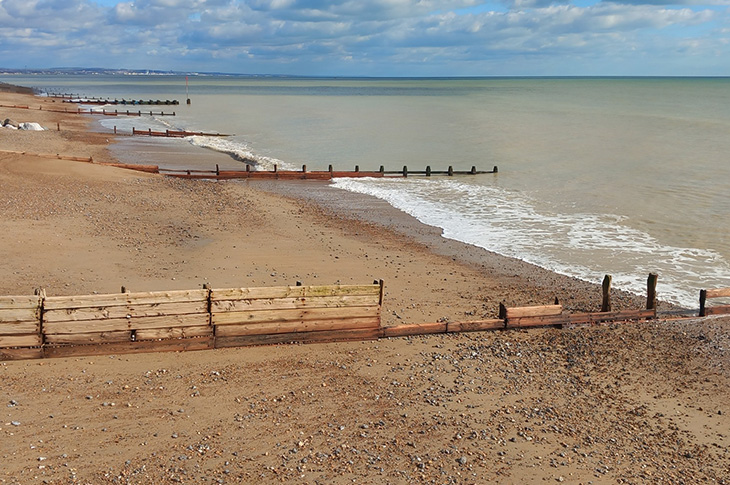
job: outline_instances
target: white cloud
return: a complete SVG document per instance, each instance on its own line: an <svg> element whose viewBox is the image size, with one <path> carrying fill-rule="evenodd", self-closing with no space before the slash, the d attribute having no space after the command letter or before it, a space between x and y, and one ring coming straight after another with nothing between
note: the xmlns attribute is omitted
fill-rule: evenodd
<svg viewBox="0 0 730 485"><path fill-rule="evenodd" d="M545 66L590 66L602 59L611 74L610 66L645 65L648 58L657 65L671 57L673 65L696 63L690 56L706 56L708 65L729 58L728 10L678 6L687 0L672 1L672 6L651 5L664 0L607 2L581 7L561 1L541 0L508 0L510 8L490 8L478 0L339 0L140 0L120 2L107 7L85 0L0 0L0 30L8 40L0 45L0 58L22 66L47 67L60 64L117 67L234 71L287 67L290 73L327 72L333 74L411 73L438 74L440 68L447 74L499 73L500 66L521 66L526 73L544 74Z"/></svg>

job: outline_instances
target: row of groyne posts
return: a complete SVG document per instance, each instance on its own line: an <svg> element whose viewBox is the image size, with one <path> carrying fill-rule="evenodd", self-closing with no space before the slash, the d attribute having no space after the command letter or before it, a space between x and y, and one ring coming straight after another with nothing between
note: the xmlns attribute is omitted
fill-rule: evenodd
<svg viewBox="0 0 730 485"><path fill-rule="evenodd" d="M229 170L221 170L216 163L216 170L163 169L158 167L158 172L165 175L179 178L200 179L270 178L281 179L315 179L328 180L334 178L351 177L375 177L398 176L407 177L411 175L420 175L428 177L435 175L444 175L448 176L463 175L498 174L498 167L494 166L492 170L485 171L477 170L476 166L472 166L470 170L465 171L455 170L452 165L445 170L432 170L430 166L426 166L425 170L411 170L405 165L402 170L387 170L381 165L378 171L362 171L356 164L353 171L334 170L333 164L329 166L327 171L309 171L307 165L303 165L301 171L293 170L280 170L276 164L272 170L252 170L251 164L246 164L246 170L237 171Z"/></svg>
<svg viewBox="0 0 730 485"><path fill-rule="evenodd" d="M610 299L611 276L604 278L601 312L566 313L557 299L550 305L510 307L500 302L498 319L459 321L382 326L381 317L385 285L381 279L370 284L305 286L300 281L294 286L213 289L207 283L198 289L130 293L123 286L120 293L67 296L47 296L43 288L28 296L0 296L0 360L11 360L150 352L199 350L273 344L371 340L382 338L537 327L615 323L654 319L657 315L656 287L658 276L651 273L647 280L647 309L612 311ZM700 291L700 316L730 314L730 305L705 306L708 299L730 297L730 288Z"/></svg>

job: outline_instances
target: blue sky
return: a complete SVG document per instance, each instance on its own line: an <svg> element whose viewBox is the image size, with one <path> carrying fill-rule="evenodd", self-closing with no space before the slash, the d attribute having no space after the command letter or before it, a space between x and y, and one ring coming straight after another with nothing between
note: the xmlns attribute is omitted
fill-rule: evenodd
<svg viewBox="0 0 730 485"><path fill-rule="evenodd" d="M606 1L582 0L502 0L485 2L477 0L148 0L126 1L98 0L0 0L0 68L92 67L262 74L395 76L590 75L730 75L730 0L628 0Z"/></svg>

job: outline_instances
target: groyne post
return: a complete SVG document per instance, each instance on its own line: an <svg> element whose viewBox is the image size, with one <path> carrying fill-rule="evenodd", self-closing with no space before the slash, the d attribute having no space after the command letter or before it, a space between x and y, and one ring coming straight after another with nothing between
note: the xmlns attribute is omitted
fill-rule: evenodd
<svg viewBox="0 0 730 485"><path fill-rule="evenodd" d="M426 168L426 176L430 177L431 175L431 168L432 167L428 166Z"/></svg>
<svg viewBox="0 0 730 485"><path fill-rule="evenodd" d="M610 294L612 278L611 275L605 275L602 285L602 294L603 296L601 308L601 312L607 312L611 311L611 301Z"/></svg>
<svg viewBox="0 0 730 485"><path fill-rule="evenodd" d="M650 273L647 280L647 310L656 310L657 304L656 286L657 286L658 275L654 273Z"/></svg>
<svg viewBox="0 0 730 485"><path fill-rule="evenodd" d="M403 169L403 177L407 177L408 175L408 171L407 166L404 166Z"/></svg>
<svg viewBox="0 0 730 485"><path fill-rule="evenodd" d="M448 176L453 176L454 171L453 170L453 166L449 166L448 169Z"/></svg>

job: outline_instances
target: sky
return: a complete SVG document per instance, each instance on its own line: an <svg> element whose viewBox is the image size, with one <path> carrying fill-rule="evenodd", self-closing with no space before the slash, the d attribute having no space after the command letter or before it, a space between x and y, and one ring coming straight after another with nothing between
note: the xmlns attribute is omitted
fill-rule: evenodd
<svg viewBox="0 0 730 485"><path fill-rule="evenodd" d="M114 1L110 0L0 0L0 68L39 68L67 67L145 69L199 72L320 76L653 76L730 76L730 0L495 0L486 2L477 0L163 0Z"/></svg>

